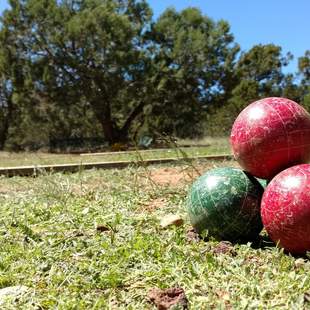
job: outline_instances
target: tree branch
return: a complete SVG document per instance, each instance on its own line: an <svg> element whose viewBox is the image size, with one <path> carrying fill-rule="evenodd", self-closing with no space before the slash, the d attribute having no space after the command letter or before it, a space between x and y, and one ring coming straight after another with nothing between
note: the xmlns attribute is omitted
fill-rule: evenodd
<svg viewBox="0 0 310 310"><path fill-rule="evenodd" d="M143 109L146 103L143 101L136 106L130 114L128 118L126 120L124 124L121 129L122 134L123 133L126 133L129 129L131 124L136 118L138 116L143 112Z"/></svg>

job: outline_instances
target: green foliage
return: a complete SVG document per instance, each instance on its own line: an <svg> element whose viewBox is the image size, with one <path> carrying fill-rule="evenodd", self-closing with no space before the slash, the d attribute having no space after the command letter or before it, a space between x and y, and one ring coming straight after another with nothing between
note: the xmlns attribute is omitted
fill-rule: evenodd
<svg viewBox="0 0 310 310"><path fill-rule="evenodd" d="M293 77L290 75L285 76L282 71L283 66L287 65L292 55L281 56L281 47L270 44L266 45L256 45L248 51L241 54L233 69L233 75L226 90L226 102L213 111L209 117L209 121L206 128L207 132L212 134L219 130L221 135L226 135L230 132L233 122L238 115L248 104L261 98L273 96L281 96L285 95L292 99L299 99L299 90L295 90L296 86L293 81Z"/></svg>
<svg viewBox="0 0 310 310"><path fill-rule="evenodd" d="M304 56L300 57L298 60L299 76L301 79L299 90L300 94L301 102L310 112L310 50L307 50Z"/></svg>
<svg viewBox="0 0 310 310"><path fill-rule="evenodd" d="M310 50L308 50L304 53L306 54L298 59L298 64L299 72L302 77L302 83L305 84L309 85L310 83Z"/></svg>
<svg viewBox="0 0 310 310"><path fill-rule="evenodd" d="M232 34L228 22L221 20L216 22L193 7L179 12L169 7L157 20L153 21L151 10L145 0L50 0L11 0L9 9L4 12L0 24L0 148L22 149L48 145L54 140L64 138L102 136L110 143L128 141L146 133L152 137L155 133L174 135L181 137L197 137L207 132L222 130L226 133L236 114L251 101L266 96L285 96L309 106L309 50L299 60L299 71L297 75L284 74L282 70L292 58L291 54L281 55L281 47L270 44L253 46L249 51L241 51Z"/></svg>
<svg viewBox="0 0 310 310"><path fill-rule="evenodd" d="M27 85L31 92L29 99L35 97L39 101L43 101L59 111L64 108L68 114L68 105L81 105L81 109L90 109L101 126L107 140L120 139L120 134L124 132L126 140L127 121L139 104L139 98L135 98L131 93L133 87L135 92L142 88L141 75L145 66L144 33L147 25L150 21L150 10L144 1L60 1L28 0L26 1L14 1L11 9L4 14L3 23L3 32L8 31L14 23L13 31L9 31L9 35L17 47L19 55L29 65L23 70L27 70L23 77L28 79ZM131 98L128 104L124 104L124 98Z"/></svg>
<svg viewBox="0 0 310 310"><path fill-rule="evenodd" d="M154 26L155 41L160 48L155 53L155 68L157 72L157 103L153 106L152 111L155 117L152 115L151 121L155 128L159 128L168 133L183 137L195 137L203 132L202 122L205 116L207 106L213 104L218 99L218 95L223 87L223 83L228 74L232 70L232 66L239 48L234 41L228 25L225 21L215 22L195 8L188 8L179 13L172 9L167 9L159 18Z"/></svg>

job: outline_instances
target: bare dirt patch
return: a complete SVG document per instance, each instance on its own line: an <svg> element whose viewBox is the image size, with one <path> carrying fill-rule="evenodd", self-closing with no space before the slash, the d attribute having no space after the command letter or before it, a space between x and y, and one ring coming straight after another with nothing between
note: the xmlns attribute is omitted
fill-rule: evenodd
<svg viewBox="0 0 310 310"><path fill-rule="evenodd" d="M179 187L189 183L191 182L203 173L202 168L202 167L197 168L171 167L167 167L165 168L161 168L155 169L150 172L150 177L151 181L158 185L163 186Z"/></svg>
<svg viewBox="0 0 310 310"><path fill-rule="evenodd" d="M150 181L156 184L161 186L180 187L191 183L198 177L203 174L208 170L217 167L213 162L210 162L197 165L182 166L176 167L166 167L151 169L149 172L148 177ZM227 166L237 166L236 162L229 162ZM221 163L219 166L223 166Z"/></svg>

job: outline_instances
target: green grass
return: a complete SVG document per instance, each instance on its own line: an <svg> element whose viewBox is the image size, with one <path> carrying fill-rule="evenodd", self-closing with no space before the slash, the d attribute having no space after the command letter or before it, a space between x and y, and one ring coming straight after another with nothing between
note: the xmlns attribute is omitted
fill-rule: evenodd
<svg viewBox="0 0 310 310"><path fill-rule="evenodd" d="M56 154L36 152L30 153L23 152L19 153L0 152L0 167L19 166L52 164L75 163L97 162L126 161L128 160L133 161L151 159L158 159L170 157L199 156L223 154L230 153L230 148L227 139L220 138L216 139L209 138L204 140L194 141L190 141L182 140L181 144L186 144L207 145L205 146L181 148L183 147L175 147L172 145L170 149L163 150L143 151L134 151L123 153L124 152L116 153L118 152L104 154L95 156L90 155L83 156L71 154Z"/></svg>
<svg viewBox="0 0 310 310"><path fill-rule="evenodd" d="M236 256L213 252L219 242L189 241L185 232L190 228L184 206L189 183L173 186L156 184L150 177L158 167L145 168L140 167L121 170L94 170L73 174L56 174L30 178L0 178L0 288L16 285L24 285L30 288L30 292L17 300L8 301L1 309L156 309L148 302L147 293L150 288L156 287L163 288L177 286L184 288L192 309L300 309L309 307L303 295L310 290L310 263L307 259L301 260L285 254L275 247L254 248L249 244L235 244ZM184 226L161 229L159 222L161 217L169 213L180 214L185 220ZM205 169L218 165L237 165L231 162L221 164L209 162ZM97 230L98 225L110 229L104 232ZM184 169L184 176L191 172Z"/></svg>

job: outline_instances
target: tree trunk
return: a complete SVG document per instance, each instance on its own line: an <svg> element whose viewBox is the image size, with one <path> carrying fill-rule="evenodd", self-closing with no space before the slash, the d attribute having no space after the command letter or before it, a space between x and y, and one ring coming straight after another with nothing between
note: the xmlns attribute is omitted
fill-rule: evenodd
<svg viewBox="0 0 310 310"><path fill-rule="evenodd" d="M116 130L111 119L106 119L101 117L99 120L100 123L103 130L104 136L107 141L111 144L115 143L117 141L117 137Z"/></svg>
<svg viewBox="0 0 310 310"><path fill-rule="evenodd" d="M0 150L3 150L5 143L7 139L8 133L9 123L7 119L7 117L4 121L3 127L0 133Z"/></svg>
<svg viewBox="0 0 310 310"><path fill-rule="evenodd" d="M126 137L128 138L129 132L129 130L133 122L143 111L144 105L145 107L145 102L140 102L132 111L129 115L120 131L121 136Z"/></svg>
<svg viewBox="0 0 310 310"><path fill-rule="evenodd" d="M100 100L95 100L91 102L91 104L93 108L94 113L101 126L103 131L103 135L110 145L116 142L117 142L118 131L119 131L112 119L110 106L108 103L104 103L103 100L98 99Z"/></svg>
<svg viewBox="0 0 310 310"><path fill-rule="evenodd" d="M10 125L13 112L13 106L11 98L9 98L7 104L8 105L7 108L8 109L7 114L4 119L3 124L2 130L0 133L0 148L2 151L4 147L7 140L9 128Z"/></svg>
<svg viewBox="0 0 310 310"><path fill-rule="evenodd" d="M120 142L124 143L128 142L129 136L129 131L134 120L143 112L143 108L145 104L144 102L139 103L131 112L121 128L118 127L115 122L112 118L110 106L109 104L102 104L102 101L95 101L97 102L92 102L92 104L96 117L101 125L106 140L111 144L116 142Z"/></svg>

